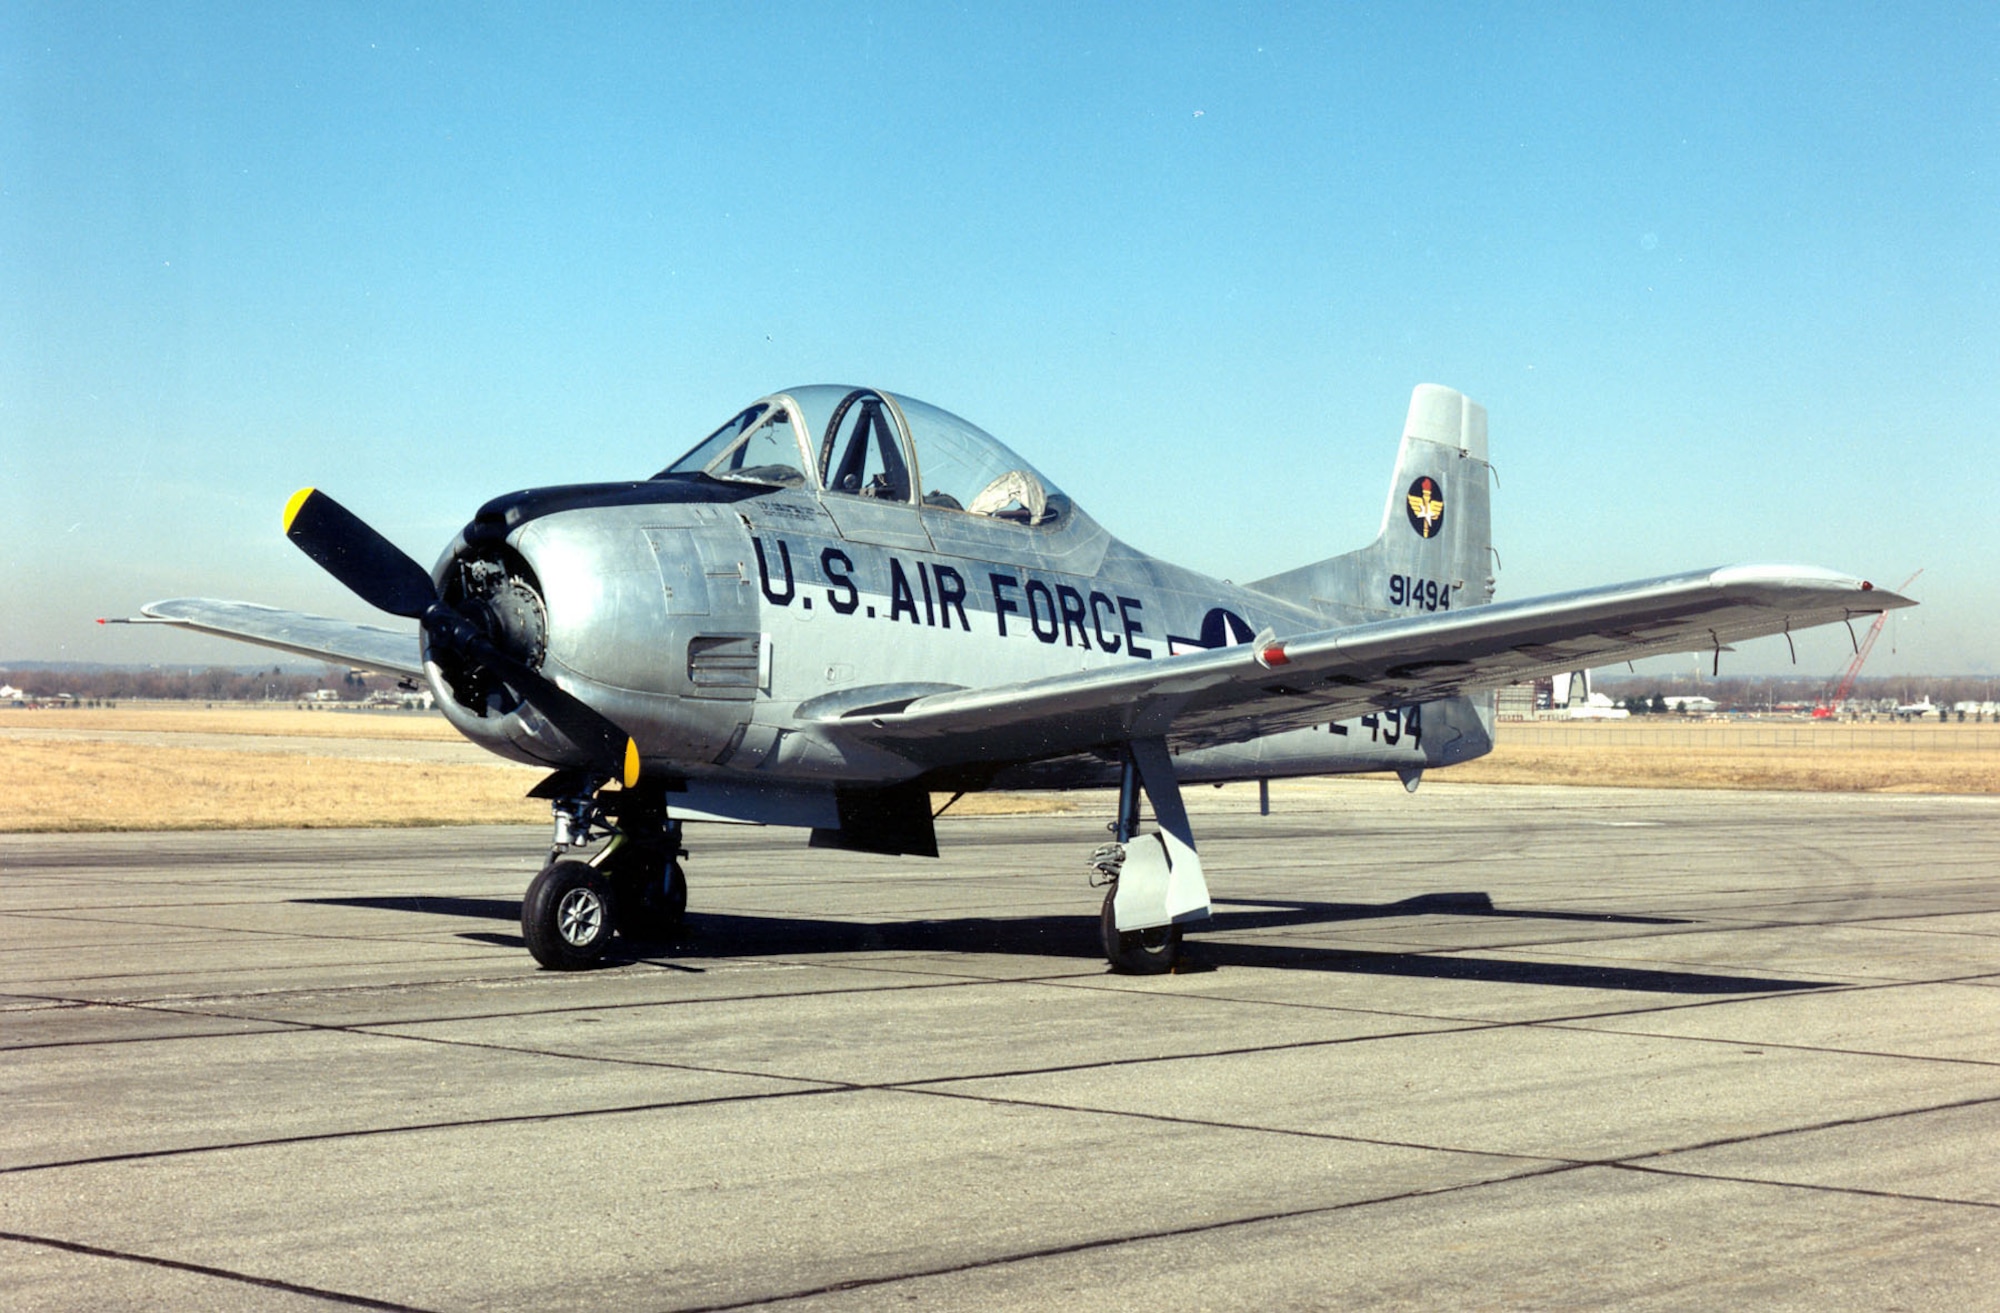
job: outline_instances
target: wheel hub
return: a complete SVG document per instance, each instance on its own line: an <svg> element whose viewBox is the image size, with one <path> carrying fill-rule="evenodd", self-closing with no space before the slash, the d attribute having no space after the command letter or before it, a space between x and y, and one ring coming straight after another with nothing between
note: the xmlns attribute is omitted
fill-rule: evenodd
<svg viewBox="0 0 2000 1313"><path fill-rule="evenodd" d="M587 947L599 937L605 921L605 909L602 899L588 888L578 888L567 893L558 904L556 919L558 932L567 943L576 948Z"/></svg>

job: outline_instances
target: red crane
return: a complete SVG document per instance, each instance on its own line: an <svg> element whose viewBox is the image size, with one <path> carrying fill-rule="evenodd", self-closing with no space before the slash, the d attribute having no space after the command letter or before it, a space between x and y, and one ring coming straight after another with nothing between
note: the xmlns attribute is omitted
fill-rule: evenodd
<svg viewBox="0 0 2000 1313"><path fill-rule="evenodd" d="M1884 611L1879 614L1858 647L1853 658L1846 668L1833 693L1813 709L1813 718L1830 718L1838 713L1851 693L1861 671L1890 614ZM1910 585L1924 571L1920 568L1899 586L1897 593L1906 593Z"/></svg>

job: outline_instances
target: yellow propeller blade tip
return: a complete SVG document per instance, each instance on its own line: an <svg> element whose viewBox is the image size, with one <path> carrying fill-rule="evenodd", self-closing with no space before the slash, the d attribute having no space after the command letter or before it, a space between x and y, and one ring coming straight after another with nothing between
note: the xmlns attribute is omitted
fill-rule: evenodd
<svg viewBox="0 0 2000 1313"><path fill-rule="evenodd" d="M283 517L283 531L288 535L296 517L306 501L315 493L316 489L307 486L295 492L286 504Z"/></svg>
<svg viewBox="0 0 2000 1313"><path fill-rule="evenodd" d="M622 780L624 787L631 788L636 786L640 775L640 759L636 741L628 737L624 757Z"/></svg>

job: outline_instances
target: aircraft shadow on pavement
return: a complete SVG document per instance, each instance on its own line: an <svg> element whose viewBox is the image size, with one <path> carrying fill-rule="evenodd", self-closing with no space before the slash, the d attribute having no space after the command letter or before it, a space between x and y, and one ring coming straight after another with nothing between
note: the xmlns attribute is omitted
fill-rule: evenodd
<svg viewBox="0 0 2000 1313"><path fill-rule="evenodd" d="M1484 893L1445 893L1380 904L1227 900L1201 932L1188 940L1182 971L1253 967L1696 995L1784 992L1828 987L1827 982L1728 974L1471 957L1455 953L1417 953L1210 938L1216 932L1297 928L1388 917L1446 915L1649 925L1689 924L1678 918L1496 909ZM877 923L776 916L689 912L683 935L660 945L616 943L604 965L642 961L687 970L700 959L812 956L867 952L962 953L1102 959L1095 918L1079 915L972 918ZM511 899L415 895L307 898L298 903L458 916L519 924L520 902ZM519 934L462 931L460 938L521 951L525 947Z"/></svg>

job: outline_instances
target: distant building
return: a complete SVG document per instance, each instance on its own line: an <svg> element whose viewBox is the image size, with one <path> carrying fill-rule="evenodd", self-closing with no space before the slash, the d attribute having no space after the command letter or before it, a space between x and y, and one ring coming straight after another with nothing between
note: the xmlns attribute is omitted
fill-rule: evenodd
<svg viewBox="0 0 2000 1313"><path fill-rule="evenodd" d="M382 689L373 691L366 698L363 705L369 707L387 707L405 710L417 709L428 710L434 706L434 696L427 690Z"/></svg>
<svg viewBox="0 0 2000 1313"><path fill-rule="evenodd" d="M1536 710L1536 698L1535 683L1507 685L1497 691L1496 716L1502 720L1527 720L1533 718Z"/></svg>
<svg viewBox="0 0 2000 1313"><path fill-rule="evenodd" d="M1497 716L1508 720L1593 719L1606 720L1626 718L1631 714L1606 695L1595 691L1588 670L1580 670L1542 678L1502 688L1498 691Z"/></svg>

